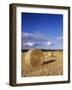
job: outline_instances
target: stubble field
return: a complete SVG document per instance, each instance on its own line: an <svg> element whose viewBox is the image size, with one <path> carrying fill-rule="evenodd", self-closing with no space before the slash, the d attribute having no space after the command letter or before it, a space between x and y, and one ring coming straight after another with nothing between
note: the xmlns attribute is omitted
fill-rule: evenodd
<svg viewBox="0 0 72 90"><path fill-rule="evenodd" d="M55 51L43 51L44 55L44 60L42 65L35 67L30 67L32 66L29 67L25 65L24 60L26 59L24 59L26 52L22 52L21 59L22 57L21 62L21 76L23 77L27 77L40 76L50 76L63 75L63 51L61 50L62 51L57 50Z"/></svg>

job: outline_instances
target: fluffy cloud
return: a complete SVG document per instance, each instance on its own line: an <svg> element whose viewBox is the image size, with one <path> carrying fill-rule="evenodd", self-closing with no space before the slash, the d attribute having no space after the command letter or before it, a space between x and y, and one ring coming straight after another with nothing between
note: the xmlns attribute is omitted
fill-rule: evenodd
<svg viewBox="0 0 72 90"><path fill-rule="evenodd" d="M22 45L21 43L22 47L21 45L22 49L28 49L35 48L48 49L53 49L57 48L62 47L62 43L63 37L61 36L58 37L53 39L52 38L47 36L43 33L37 31L35 32L34 32L30 33L32 32L26 33L28 32L22 32L22 41L21 39L22 43Z"/></svg>
<svg viewBox="0 0 72 90"><path fill-rule="evenodd" d="M48 41L47 44L49 46L53 44L51 41Z"/></svg>
<svg viewBox="0 0 72 90"><path fill-rule="evenodd" d="M22 44L24 45L33 46L35 44L32 42L28 42L26 43Z"/></svg>
<svg viewBox="0 0 72 90"><path fill-rule="evenodd" d="M46 35L40 32L36 31L32 33L22 32L22 38L28 39L26 38L30 39L29 38L31 39L40 40L46 40L47 39Z"/></svg>
<svg viewBox="0 0 72 90"><path fill-rule="evenodd" d="M40 32L36 31L32 33L22 32L22 49L33 48L43 48L47 46L49 45L47 45L48 39L48 37L44 34Z"/></svg>

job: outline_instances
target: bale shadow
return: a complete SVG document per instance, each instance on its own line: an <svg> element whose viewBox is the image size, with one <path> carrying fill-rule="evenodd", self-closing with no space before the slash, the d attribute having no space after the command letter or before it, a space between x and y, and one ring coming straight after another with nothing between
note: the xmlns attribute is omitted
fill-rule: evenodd
<svg viewBox="0 0 72 90"><path fill-rule="evenodd" d="M47 64L57 61L55 60L51 60L43 62L43 66L45 64Z"/></svg>

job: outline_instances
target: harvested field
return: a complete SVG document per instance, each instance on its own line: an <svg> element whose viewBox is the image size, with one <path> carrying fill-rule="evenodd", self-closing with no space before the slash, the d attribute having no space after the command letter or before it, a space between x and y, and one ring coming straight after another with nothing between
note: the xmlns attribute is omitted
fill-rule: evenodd
<svg viewBox="0 0 72 90"><path fill-rule="evenodd" d="M48 50L44 51L43 50L44 56L43 64L39 66L35 67L28 66L24 63L25 61L25 57L24 59L26 52L22 52L22 58L21 61L22 59L21 64L21 75L22 77L26 77L39 76L52 76L59 75L63 75L63 51L62 50L60 51L58 50L54 51L50 50L52 51L46 51Z"/></svg>

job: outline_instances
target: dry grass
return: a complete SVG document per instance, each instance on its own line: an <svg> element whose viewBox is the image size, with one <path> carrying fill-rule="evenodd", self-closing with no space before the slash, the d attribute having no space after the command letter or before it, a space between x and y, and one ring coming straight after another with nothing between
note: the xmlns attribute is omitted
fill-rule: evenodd
<svg viewBox="0 0 72 90"><path fill-rule="evenodd" d="M23 58L25 54L25 53L22 52L22 59L21 68L22 74L21 72L22 77L26 77L37 76L48 76L59 75L63 75L63 52L61 51L53 51L53 55L51 55L51 51L44 51L44 57L45 55L44 59L45 58L44 62L41 66L35 67L29 67L24 64L24 59Z"/></svg>

